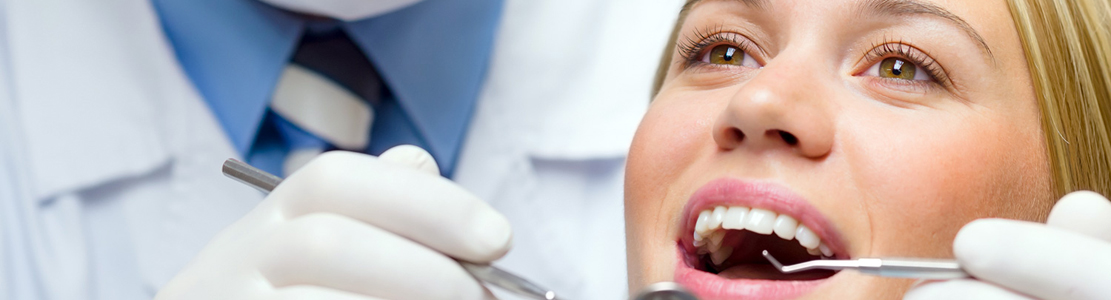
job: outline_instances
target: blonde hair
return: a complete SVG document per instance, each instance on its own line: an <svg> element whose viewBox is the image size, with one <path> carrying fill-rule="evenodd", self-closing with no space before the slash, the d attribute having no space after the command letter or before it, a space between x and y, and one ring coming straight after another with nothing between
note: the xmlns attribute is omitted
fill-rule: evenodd
<svg viewBox="0 0 1111 300"><path fill-rule="evenodd" d="M697 1L688 0L686 4L681 9L676 23L673 28L668 41L664 48L663 54L661 57L652 88L651 95L657 95L662 86L668 72L671 62L673 58L673 54L678 37L678 33L686 19L691 8Z"/></svg>
<svg viewBox="0 0 1111 300"><path fill-rule="evenodd" d="M1111 196L1111 121L1111 0L1009 0L1008 4L1024 50L1042 116L1042 121L1055 191L1058 197L1075 190L1091 190Z"/></svg>
<svg viewBox="0 0 1111 300"><path fill-rule="evenodd" d="M1053 184L1056 199L1071 191L1092 190L1104 195L1111 195L1111 0L1009 0L1008 4L1025 52L1041 114ZM661 61L653 88L653 95L657 94L666 77L679 29L694 1L689 1L681 12Z"/></svg>

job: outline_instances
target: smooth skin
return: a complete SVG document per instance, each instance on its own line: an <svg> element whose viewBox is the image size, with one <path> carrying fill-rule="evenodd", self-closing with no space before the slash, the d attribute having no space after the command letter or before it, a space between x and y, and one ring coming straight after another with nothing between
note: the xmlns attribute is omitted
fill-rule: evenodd
<svg viewBox="0 0 1111 300"><path fill-rule="evenodd" d="M1077 300L1107 299L1111 291L1111 256L1106 255L1111 252L1111 201L1097 193L1089 191L1077 191L1062 197L1054 206L1045 224L1003 219L981 219L965 225L954 240L954 254L963 268L975 278L921 283L907 293L903 300L961 299L994 300L1062 299Z"/></svg>
<svg viewBox="0 0 1111 300"><path fill-rule="evenodd" d="M805 198L833 223L845 240L846 250L851 257L953 257L953 239L962 226L976 219L990 217L1044 221L1053 202L1039 111L1021 44L1004 0L966 1L919 0L914 3L946 10L982 37L983 45L956 22L931 13L879 13L866 4L884 2L902 5L913 2L854 0L804 1L777 0L759 1L705 0L694 5L680 29L678 41L701 41L719 31L730 35L692 56L698 61L716 45L741 46L756 64L711 64L720 59L689 63L680 49L676 49L666 79L639 128L628 159L626 191L626 222L629 247L630 290L635 291L651 283L673 279L682 208L695 190L711 180L724 177L773 182L787 187ZM843 271L804 299L898 299L909 288L913 280L872 277ZM918 64L906 55L933 60L940 73L923 81L879 76L873 67L891 57ZM907 51L868 56L885 43Z"/></svg>

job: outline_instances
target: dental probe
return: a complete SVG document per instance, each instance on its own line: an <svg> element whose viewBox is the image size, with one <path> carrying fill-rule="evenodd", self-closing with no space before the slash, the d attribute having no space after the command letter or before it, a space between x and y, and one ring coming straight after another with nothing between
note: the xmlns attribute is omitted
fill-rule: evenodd
<svg viewBox="0 0 1111 300"><path fill-rule="evenodd" d="M557 300L555 292L541 287L523 278L488 264L478 264L455 259L466 271L479 280L488 283L519 295L541 300ZM241 161L229 158L224 163L222 169L224 175L267 193L273 190L283 179L251 166Z"/></svg>
<svg viewBox="0 0 1111 300"><path fill-rule="evenodd" d="M791 273L817 269L835 270L854 269L862 273L876 276L925 279L937 280L966 278L971 277L961 269L958 263L954 260L911 258L863 258L847 260L813 260L792 265L785 266L769 254L766 249L761 254L782 273Z"/></svg>

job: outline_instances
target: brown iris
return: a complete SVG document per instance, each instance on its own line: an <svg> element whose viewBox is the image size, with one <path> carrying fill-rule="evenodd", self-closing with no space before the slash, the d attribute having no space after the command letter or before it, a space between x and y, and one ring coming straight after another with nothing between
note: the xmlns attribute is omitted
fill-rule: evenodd
<svg viewBox="0 0 1111 300"><path fill-rule="evenodd" d="M914 80L917 67L912 63L903 59L892 57L893 58L888 58L882 61L880 65L879 76L885 78L894 78L908 80Z"/></svg>
<svg viewBox="0 0 1111 300"><path fill-rule="evenodd" d="M736 47L728 45L720 45L711 49L709 55L709 62L713 64L741 65L744 59L744 52Z"/></svg>

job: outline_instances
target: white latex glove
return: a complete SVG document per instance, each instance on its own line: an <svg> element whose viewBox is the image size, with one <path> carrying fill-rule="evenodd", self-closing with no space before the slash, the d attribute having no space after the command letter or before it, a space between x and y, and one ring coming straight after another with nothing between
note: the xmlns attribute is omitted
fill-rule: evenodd
<svg viewBox="0 0 1111 300"><path fill-rule="evenodd" d="M1111 202L1097 193L1082 191L1068 194L1055 205L1046 224L998 219L985 219L972 222L962 228L954 241L954 254L964 269L976 278L926 283L909 291L904 299L922 300L929 299L1043 299L1047 300L1066 299L1111 299Z"/></svg>
<svg viewBox="0 0 1111 300"><path fill-rule="evenodd" d="M427 152L411 145L391 148L379 157L347 152L328 152L317 158L282 182L251 212L215 237L190 264L159 292L156 299L475 299L493 298L488 291L457 263L446 255L478 263L488 262L503 256L510 247L511 229L507 219L475 196L450 181L439 176L435 162Z"/></svg>

